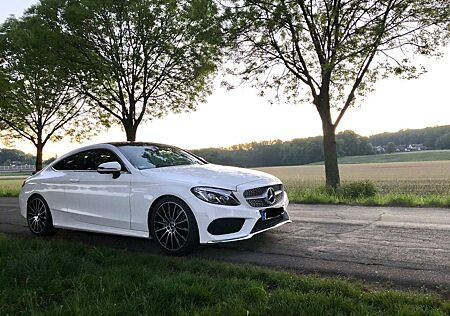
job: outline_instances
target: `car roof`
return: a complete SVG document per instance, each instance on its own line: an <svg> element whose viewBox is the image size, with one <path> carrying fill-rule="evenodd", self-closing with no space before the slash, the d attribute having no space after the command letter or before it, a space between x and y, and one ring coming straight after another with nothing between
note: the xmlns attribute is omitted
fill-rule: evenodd
<svg viewBox="0 0 450 316"><path fill-rule="evenodd" d="M116 147L127 146L159 146L172 147L176 147L174 146L165 144L150 142L134 142L129 141L125 142L113 142L103 143L106 144L111 145Z"/></svg>

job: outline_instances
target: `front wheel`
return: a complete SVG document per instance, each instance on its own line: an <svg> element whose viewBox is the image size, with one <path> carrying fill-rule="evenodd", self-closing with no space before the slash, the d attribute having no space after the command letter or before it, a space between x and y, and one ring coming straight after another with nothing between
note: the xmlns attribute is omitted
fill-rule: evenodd
<svg viewBox="0 0 450 316"><path fill-rule="evenodd" d="M197 224L194 215L186 203L179 199L174 197L168 197L162 199L154 206L150 223L152 236L153 236L162 250L166 253L172 255L185 255L193 251L199 243L198 230Z"/></svg>
<svg viewBox="0 0 450 316"><path fill-rule="evenodd" d="M36 235L40 236L44 236L52 234L56 231L53 225L52 217L48 205L44 199L40 196L37 195L30 198L27 204L27 220L28 226L31 232Z"/></svg>

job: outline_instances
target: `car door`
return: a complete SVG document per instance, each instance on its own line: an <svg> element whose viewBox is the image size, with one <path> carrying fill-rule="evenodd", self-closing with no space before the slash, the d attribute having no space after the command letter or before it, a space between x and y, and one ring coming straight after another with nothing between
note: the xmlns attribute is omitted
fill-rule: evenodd
<svg viewBox="0 0 450 316"><path fill-rule="evenodd" d="M100 226L114 228L130 229L130 195L131 175L117 156L110 149L92 149L79 153L78 159L82 162L77 171L72 173L65 191L66 207L72 218L79 222ZM101 174L97 172L97 167L103 162L118 161L122 166L122 171L119 177L114 179L112 174ZM95 227L85 226L86 229ZM80 228L84 228L81 224Z"/></svg>

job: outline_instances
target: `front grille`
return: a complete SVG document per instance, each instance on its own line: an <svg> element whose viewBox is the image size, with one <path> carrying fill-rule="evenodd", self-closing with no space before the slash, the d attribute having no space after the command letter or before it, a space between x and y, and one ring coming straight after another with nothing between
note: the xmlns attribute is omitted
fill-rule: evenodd
<svg viewBox="0 0 450 316"><path fill-rule="evenodd" d="M243 194L250 206L255 207L265 207L275 205L282 201L284 197L283 185L278 183L277 185L267 186L249 189L243 192ZM267 202L264 195L270 187L276 192L275 199L275 203L271 204Z"/></svg>
<svg viewBox="0 0 450 316"><path fill-rule="evenodd" d="M260 187L256 188L249 189L245 191L244 192L243 194L245 198L253 197L263 195L269 187L271 187L276 191L283 191L283 185L281 184L276 184L276 185Z"/></svg>

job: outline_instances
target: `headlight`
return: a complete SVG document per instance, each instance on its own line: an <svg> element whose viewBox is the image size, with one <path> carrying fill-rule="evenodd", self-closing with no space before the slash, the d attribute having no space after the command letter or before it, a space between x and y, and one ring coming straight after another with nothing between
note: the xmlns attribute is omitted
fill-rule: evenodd
<svg viewBox="0 0 450 316"><path fill-rule="evenodd" d="M234 195L232 191L223 189L204 187L195 187L190 190L196 197L206 202L214 204L225 205L233 206L240 205L239 201L237 199Z"/></svg>

